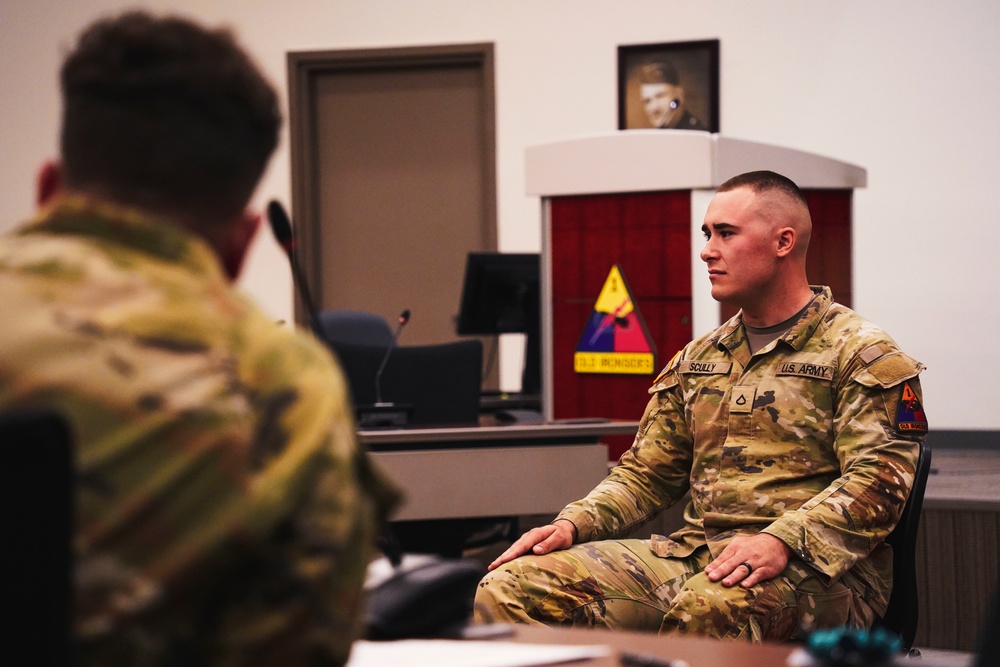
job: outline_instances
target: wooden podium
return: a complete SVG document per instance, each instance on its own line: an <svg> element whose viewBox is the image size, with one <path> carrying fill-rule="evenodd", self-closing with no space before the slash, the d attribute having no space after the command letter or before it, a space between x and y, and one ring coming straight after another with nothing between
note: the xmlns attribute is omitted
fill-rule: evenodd
<svg viewBox="0 0 1000 667"><path fill-rule="evenodd" d="M530 147L526 151L527 194L542 197L542 406L545 419L603 418L633 420L641 417L654 376L687 341L719 325L725 314L711 297L706 269L700 259L702 219L716 187L731 177L747 171L769 169L790 177L804 190L815 225L807 265L810 283L830 285L838 302L851 305L851 226L853 189L867 184L864 168L801 151L695 131L671 130L628 130L571 139ZM583 334L613 267L618 267L655 350L653 370L627 374L577 372L574 361ZM610 459L615 460L631 445L631 436L608 437Z"/></svg>

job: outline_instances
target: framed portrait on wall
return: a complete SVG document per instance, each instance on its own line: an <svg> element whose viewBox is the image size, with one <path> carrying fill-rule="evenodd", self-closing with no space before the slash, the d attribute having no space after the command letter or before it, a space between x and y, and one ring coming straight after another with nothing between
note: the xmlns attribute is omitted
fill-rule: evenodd
<svg viewBox="0 0 1000 667"><path fill-rule="evenodd" d="M719 40L698 41L618 46L618 129L682 129L707 131L715 133L720 132L719 105Z"/></svg>

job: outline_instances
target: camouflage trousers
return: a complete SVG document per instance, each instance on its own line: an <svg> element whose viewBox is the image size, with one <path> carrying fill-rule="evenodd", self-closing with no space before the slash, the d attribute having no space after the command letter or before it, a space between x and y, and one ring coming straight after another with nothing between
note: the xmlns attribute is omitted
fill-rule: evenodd
<svg viewBox="0 0 1000 667"><path fill-rule="evenodd" d="M588 542L542 556L526 555L507 563L486 575L479 585L475 601L475 617L478 622L517 622L665 632L689 632L721 638L735 638L754 641L782 641L795 638L802 628L869 627L875 618L871 609L840 582L827 586L809 567L793 561L780 576L748 588L723 586L720 582L711 582L702 570L712 560L707 547L701 547L686 558L658 557L649 549L649 541L632 539Z"/></svg>

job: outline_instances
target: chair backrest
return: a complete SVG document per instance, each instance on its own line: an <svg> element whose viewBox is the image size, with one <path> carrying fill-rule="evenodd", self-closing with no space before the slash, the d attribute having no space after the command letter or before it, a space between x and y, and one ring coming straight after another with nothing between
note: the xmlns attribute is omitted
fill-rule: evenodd
<svg viewBox="0 0 1000 667"><path fill-rule="evenodd" d="M445 343L395 347L387 361L380 379L382 401L408 405L412 408L409 423L416 425L449 425L476 424L479 420L482 376L482 342L476 338ZM386 347L332 343L332 348L338 356L349 382L354 406L359 409L374 404L376 400L376 375L385 355Z"/></svg>
<svg viewBox="0 0 1000 667"><path fill-rule="evenodd" d="M886 540L893 548L893 586L888 608L880 624L899 635L906 651L912 648L919 616L916 566L915 561L917 535L923 500L931 462L931 449L926 443L921 442L912 488L898 524Z"/></svg>
<svg viewBox="0 0 1000 667"><path fill-rule="evenodd" d="M3 454L3 464L0 468L0 510L4 535L3 546L0 550L0 605L6 608L1 655L31 656L33 665L68 665L72 660L72 550L74 487L72 438L64 420L54 413L41 411L20 411L0 414L0 444Z"/></svg>
<svg viewBox="0 0 1000 667"><path fill-rule="evenodd" d="M393 338L393 331L386 319L380 315L368 312L345 309L324 310L318 314L319 327L324 338L330 344L339 344L387 346Z"/></svg>

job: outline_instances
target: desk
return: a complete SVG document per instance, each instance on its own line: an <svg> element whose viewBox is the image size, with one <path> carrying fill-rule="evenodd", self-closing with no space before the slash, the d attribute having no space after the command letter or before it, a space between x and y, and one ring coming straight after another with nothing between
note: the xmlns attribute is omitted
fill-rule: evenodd
<svg viewBox="0 0 1000 667"><path fill-rule="evenodd" d="M403 506L392 518L396 521L529 515L556 513L569 502L581 498L606 476L608 459L607 446L599 441L604 435L634 433L638 423L622 421L581 420L538 424L513 424L502 426L358 430L358 439L369 451L377 466L402 489L405 497Z"/></svg>
<svg viewBox="0 0 1000 667"><path fill-rule="evenodd" d="M580 663L581 667L621 667L620 656L624 651L648 654L667 659L678 659L686 661L690 667L787 667L788 656L795 650L795 645L769 644L753 644L732 640L719 640L702 637L682 635L659 636L654 633L645 633L596 629L582 629L539 626L517 625L513 636L508 641L544 644L602 645L612 648L609 656L597 658Z"/></svg>
<svg viewBox="0 0 1000 667"><path fill-rule="evenodd" d="M528 661L543 661L532 664L564 664L568 659L581 667L622 667L625 653L696 667L787 667L787 659L796 649L794 645L768 644L754 644L733 640L719 640L695 636L670 635L661 637L656 634L609 630L517 625L509 628L511 634L483 640L422 641L406 640L398 642L365 642L363 646L356 646L347 667L383 667L388 664L415 665L419 666L524 664ZM545 655L538 649L530 648L528 655L506 649L515 648L519 644L548 648L573 647L597 649L583 652L584 657L570 658L564 650L558 655Z"/></svg>

